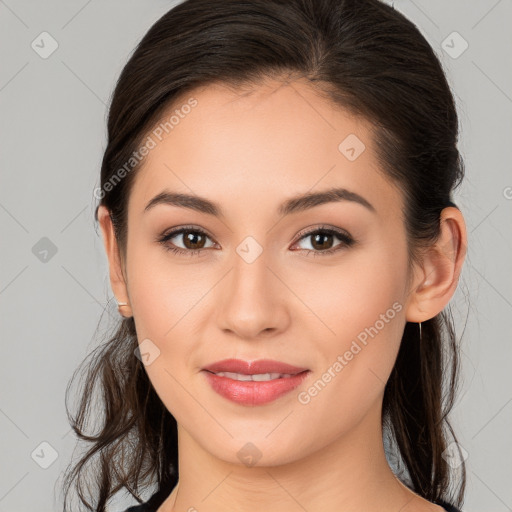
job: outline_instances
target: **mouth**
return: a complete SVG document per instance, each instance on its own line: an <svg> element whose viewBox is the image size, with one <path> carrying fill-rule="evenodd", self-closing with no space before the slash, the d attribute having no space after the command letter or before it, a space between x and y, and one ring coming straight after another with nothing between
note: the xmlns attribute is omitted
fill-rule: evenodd
<svg viewBox="0 0 512 512"><path fill-rule="evenodd" d="M234 380L247 382L248 381L264 382L282 378L290 378L296 374L267 373L253 374L247 374L228 372L208 372L221 377L226 377Z"/></svg>
<svg viewBox="0 0 512 512"><path fill-rule="evenodd" d="M240 405L251 406L268 404L297 388L311 372L309 369L301 368L277 361L263 360L251 362L231 359L218 362L203 369L202 372L213 390L221 396Z"/></svg>
<svg viewBox="0 0 512 512"><path fill-rule="evenodd" d="M253 361L248 361L237 359L226 359L214 363L202 369L216 374L223 373L231 373L239 375L273 375L277 374L286 376L287 374L292 376L307 370L307 368L298 367L290 364L279 361L265 359Z"/></svg>

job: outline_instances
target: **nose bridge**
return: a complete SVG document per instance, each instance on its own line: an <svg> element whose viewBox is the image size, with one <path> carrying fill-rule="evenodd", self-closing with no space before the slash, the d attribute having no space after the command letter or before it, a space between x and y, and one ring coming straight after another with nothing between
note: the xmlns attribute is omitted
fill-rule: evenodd
<svg viewBox="0 0 512 512"><path fill-rule="evenodd" d="M250 291L256 299L256 294L265 293L271 284L268 282L272 274L267 267L272 264L270 260L272 259L269 249L260 244L253 236L247 236L236 248L232 260L233 267L232 286L237 292Z"/></svg>
<svg viewBox="0 0 512 512"><path fill-rule="evenodd" d="M236 247L231 259L232 270L219 290L217 317L218 326L222 329L228 329L245 338L254 337L264 331L284 329L288 316L284 304L282 285L270 269L272 262L270 251L265 249L254 237L248 236Z"/></svg>

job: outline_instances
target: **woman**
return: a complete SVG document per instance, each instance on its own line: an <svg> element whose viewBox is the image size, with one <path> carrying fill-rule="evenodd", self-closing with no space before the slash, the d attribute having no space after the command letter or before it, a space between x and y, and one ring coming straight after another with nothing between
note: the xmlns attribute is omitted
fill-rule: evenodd
<svg viewBox="0 0 512 512"><path fill-rule="evenodd" d="M123 319L115 332L94 356L73 425L77 435L93 445L68 475L67 491L75 480L80 502L90 510L105 511L111 497L125 489L141 502L140 491L153 486L151 499L129 511L309 511L424 512L455 511L462 505L465 485L464 461L453 462L460 451L447 417L453 403L459 360L448 304L456 289L466 252L465 222L451 195L463 177L463 164L457 148L458 120L453 98L438 58L416 27L396 10L377 0L217 0L187 0L169 11L150 28L121 73L111 103L97 214L109 263L110 282ZM85 428L96 385L101 391L101 429L92 435ZM83 493L87 465L93 465L96 488Z"/></svg>

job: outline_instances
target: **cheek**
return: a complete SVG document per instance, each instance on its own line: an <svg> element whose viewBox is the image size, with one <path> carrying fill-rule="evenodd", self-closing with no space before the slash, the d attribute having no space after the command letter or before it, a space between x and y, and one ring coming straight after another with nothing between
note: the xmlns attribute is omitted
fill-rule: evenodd
<svg viewBox="0 0 512 512"><path fill-rule="evenodd" d="M375 243L371 249L363 249L343 254L336 264L327 267L319 264L305 266L299 271L291 269L282 273L283 278L292 290L296 290L306 309L301 307L290 310L296 313L295 320L299 325L307 320L309 327L316 327L316 335L314 339L325 339L324 351L329 352L329 346L338 351L359 334L376 323L385 337L393 338L397 331L388 328L382 329L381 315L385 316L384 320L393 319L392 324L401 324L397 309L403 309L403 292L405 285L406 254L405 247L401 250L398 240L394 250Z"/></svg>
<svg viewBox="0 0 512 512"><path fill-rule="evenodd" d="M317 316L308 321L309 338L315 340L315 349L318 355L317 382L304 397L303 403L308 402L315 414L323 415L333 411L350 410L351 417L361 416L382 393L397 356L405 322L404 317L403 292L406 276L404 272L406 265L405 251L387 252L382 249L372 252L360 253L352 261L348 259L337 267L332 267L331 271L319 270L310 273L302 289L301 298Z"/></svg>
<svg viewBox="0 0 512 512"><path fill-rule="evenodd" d="M144 367L156 392L166 407L179 422L187 422L187 416L201 417L201 410L196 410L190 405L193 401L185 390L189 385L191 366L190 355L196 352L194 332L197 327L202 304L201 299L205 292L205 282L192 272L192 266L172 264L171 257L164 250L134 246L129 256L127 268L131 303L136 323L137 338L142 352L144 347L150 352L151 363Z"/></svg>
<svg viewBox="0 0 512 512"><path fill-rule="evenodd" d="M163 248L145 247L133 247L128 260L128 285L134 317L136 321L138 334L148 337L152 336L164 343L173 338L174 334L190 327L191 318L197 319L197 312L201 310L201 300L205 293L205 289L211 287L206 280L206 276L201 276L200 266L194 265L185 258L181 260L183 264L176 264L176 260L172 254L166 252Z"/></svg>

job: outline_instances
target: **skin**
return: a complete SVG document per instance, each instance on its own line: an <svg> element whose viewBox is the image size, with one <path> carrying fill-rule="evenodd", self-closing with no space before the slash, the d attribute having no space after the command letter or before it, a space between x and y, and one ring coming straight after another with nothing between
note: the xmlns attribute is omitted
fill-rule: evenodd
<svg viewBox="0 0 512 512"><path fill-rule="evenodd" d="M107 209L100 207L99 218L109 263L111 285L116 298L130 305L119 309L125 317L134 315L139 343L148 337L161 353L146 369L155 390L178 422L180 481L158 512L206 510L210 512L303 511L435 512L443 510L410 491L396 478L386 461L380 424L384 388L396 358L405 323L426 321L442 311L455 291L465 255L466 235L464 219L458 209L450 207L442 211L440 237L408 274L402 191L384 176L376 159L368 123L336 108L302 80L289 83L267 81L245 95L217 84L201 88L186 96L196 98L199 104L149 153L136 178L128 203L128 232L126 260L120 254ZM267 405L250 407L233 403L213 392L200 369L224 358L257 359L270 358L312 370L300 387ZM371 326L397 302L402 308L308 404L301 404L296 396L317 381L367 326ZM321 191L336 186L357 192L373 205L375 213L353 201L331 202L283 217L276 210L283 201L301 193ZM156 237L186 224L207 231L200 256L179 255L165 250ZM158 205L144 213L145 204L164 189L201 196L219 204L225 214L221 218L173 205ZM309 232L323 225L346 230L358 242L347 247L336 236L316 250L311 236L299 237L306 227ZM337 147L349 134L356 134L367 148L352 162ZM235 250L248 235L261 245L262 254L249 265ZM244 465L236 454L250 441L262 455L254 466ZM190 251L182 234L166 243ZM312 255L336 247L341 249L329 255Z"/></svg>

